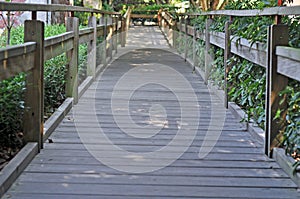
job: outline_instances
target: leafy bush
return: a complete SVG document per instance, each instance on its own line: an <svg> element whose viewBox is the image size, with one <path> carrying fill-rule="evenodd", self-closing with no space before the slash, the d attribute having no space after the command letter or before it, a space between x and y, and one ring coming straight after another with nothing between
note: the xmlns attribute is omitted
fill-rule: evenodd
<svg viewBox="0 0 300 199"><path fill-rule="evenodd" d="M9 147L14 149L19 147L22 145L21 134L23 128L22 119L23 119L24 107L25 74L21 74L11 78L0 82L0 92L1 96L0 101L0 137L1 135L0 146L5 148ZM65 97L64 90L65 67L66 59L64 55L61 55L45 62L44 74L45 94L45 114L47 118L59 105ZM11 34L11 44L14 45L23 43L24 27L20 25L19 27L13 28ZM60 25L45 26L45 37L56 35L65 32L65 27ZM0 42L3 48L7 38L4 36L0 38Z"/></svg>
<svg viewBox="0 0 300 199"><path fill-rule="evenodd" d="M244 108L248 116L258 123L260 127L264 128L265 118L265 109L264 105L265 95L265 84L266 78L265 69L237 56L233 56L229 61L229 63L232 67L229 74L229 98ZM288 108L286 117L284 122L287 124L287 128L283 129L285 139L283 145L288 153L294 157L299 159L300 149L300 117L299 113L300 99L300 93L299 82L292 80L290 80L287 88L281 93L287 95L288 101ZM232 25L230 26L233 36L247 39L253 44L257 42L262 42L266 44L268 26L274 23L274 19L272 17L264 16L258 16L256 17L234 17ZM248 9L262 9L266 7L271 7L276 5L277 1L248 0L244 1L229 1L225 9L241 10ZM289 33L290 37L289 42L290 46L298 48L300 47L300 16L284 16L282 19L283 23L287 24L289 28ZM212 72L211 77L217 85L221 87L223 84L224 76L223 57L222 50L215 50L215 59ZM225 23L228 19L228 17L220 16L216 16L211 27L210 27L212 31L223 32ZM192 24L195 24L199 31L205 29L205 16L201 16L192 20ZM300 161L296 164L300 166Z"/></svg>

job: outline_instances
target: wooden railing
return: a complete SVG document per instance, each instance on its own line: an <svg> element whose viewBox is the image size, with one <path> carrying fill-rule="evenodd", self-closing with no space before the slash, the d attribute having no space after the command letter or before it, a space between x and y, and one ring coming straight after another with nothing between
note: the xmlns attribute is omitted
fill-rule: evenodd
<svg viewBox="0 0 300 199"><path fill-rule="evenodd" d="M26 72L26 84L25 105L26 107L24 115L24 134L26 142L37 142L40 150L43 145L44 124L43 120L44 112L44 89L43 85L44 77L44 62L61 54L66 53L67 59L66 92L66 97L73 98L73 103L77 103L79 95L78 92L78 48L80 44L87 43L88 47L87 70L87 75L93 79L101 69L96 63L97 48L96 45L97 37L103 37L105 49L102 64L105 66L107 57L112 59L113 53L117 51L118 41L117 34L124 30L121 26L121 20L124 21L119 13L73 6L13 3L0 2L0 11L32 11L32 20L25 21L24 28L24 44L9 47L0 49L0 81L10 78L22 72ZM55 12L69 12L71 16L66 21L67 33L44 39L44 22L36 20L37 12ZM91 13L88 25L90 27L79 30L79 19L74 16L74 12L86 12ZM126 37L119 36L119 41L124 46L126 42ZM102 15L101 20L97 22L96 13ZM122 26L126 25L126 21Z"/></svg>
<svg viewBox="0 0 300 199"><path fill-rule="evenodd" d="M287 85L289 78L300 81L300 49L288 47L288 26L280 23L280 19L281 15L300 15L300 6L295 6L291 7L281 7L267 8L263 10L223 10L200 13L184 14L178 16L179 22L167 12L162 12L162 22L160 24L171 45L175 46L175 39L177 32L184 33L184 41L185 41L184 56L187 60L188 52L187 36L192 37L193 41L193 56L192 61L195 65L196 56L195 51L196 41L199 39L205 41L205 57L204 78L207 84L211 68L210 63L212 62L210 54L211 44L224 49L224 55L225 77L224 75L225 106L228 107L228 92L227 79L230 68L227 61L233 54L237 55L266 69L267 80L266 93L266 111L265 146L265 153L270 156L273 148L278 146L281 142L277 138L282 127L279 126L278 122L273 119L278 109L283 110L287 110L287 102L280 103L281 100L279 94ZM234 17L274 16L275 20L277 24L271 25L268 30L267 48L263 48L263 44L259 43L252 45L248 40L231 36L229 26L231 22L230 19L225 26L225 32L215 32L207 31L212 23L212 16L219 16L221 15L228 16L232 19ZM199 16L204 15L208 16L206 20L206 28L202 31L197 31L195 27L189 25L188 22L191 17Z"/></svg>

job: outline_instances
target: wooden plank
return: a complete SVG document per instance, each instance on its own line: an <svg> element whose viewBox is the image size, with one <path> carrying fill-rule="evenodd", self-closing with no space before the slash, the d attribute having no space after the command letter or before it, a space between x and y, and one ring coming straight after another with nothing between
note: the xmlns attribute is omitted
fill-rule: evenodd
<svg viewBox="0 0 300 199"><path fill-rule="evenodd" d="M0 48L0 61L2 61L8 59L12 57L22 56L27 54L28 53L34 52L36 48L36 43L34 42L26 42L26 43L18 45L13 46L9 46L5 48Z"/></svg>
<svg viewBox="0 0 300 199"><path fill-rule="evenodd" d="M94 29L90 27L82 29L79 30L79 44L83 44L88 42L93 39L93 33Z"/></svg>
<svg viewBox="0 0 300 199"><path fill-rule="evenodd" d="M227 110L228 108L228 104L229 98L228 94L229 90L228 82L229 78L229 73L231 69L231 67L228 63L232 55L231 52L231 42L230 38L231 36L231 32L230 28L229 28L232 23L231 21L227 21L225 24L225 40L224 57L224 73L224 105Z"/></svg>
<svg viewBox="0 0 300 199"><path fill-rule="evenodd" d="M125 198L129 198L132 196L141 196L142 193L144 197L171 197L175 196L188 197L224 197L224 195L232 196L230 198L255 198L259 197L267 199L267 198L274 199L274 197L287 199L288 198L297 198L298 193L291 193L291 189L283 188L272 189L266 188L244 188L222 187L207 186L205 187L199 187L196 189L190 186L170 186L148 185L118 185L110 186L112 185L90 184L68 184L62 189L62 185L57 183L20 183L19 188L17 193L31 193L50 194L54 193L59 194L89 195L96 195L99 197L108 195L113 196L117 195L122 196Z"/></svg>
<svg viewBox="0 0 300 199"><path fill-rule="evenodd" d="M150 185L154 184L162 186L176 186L186 184L184 185L197 186L209 186L232 187L263 187L267 188L282 187L290 188L295 186L290 180L283 178L275 178L272 180L261 178L252 178L242 177L238 178L230 177L195 177L191 176L187 177L183 176L156 176L146 175L142 176L132 175L111 175L104 178L99 174L68 174L60 175L62 174L36 173L25 173L20 180L22 183L29 182L36 182L45 183L49 182L66 183L72 183L76 182L84 184L84 183L95 184L109 184L114 185L119 183L120 184L134 185L138 184L143 185Z"/></svg>
<svg viewBox="0 0 300 199"><path fill-rule="evenodd" d="M157 18L157 15L155 14L131 14L131 18L138 18L149 19L153 19Z"/></svg>
<svg viewBox="0 0 300 199"><path fill-rule="evenodd" d="M198 13L193 13L187 15L191 16L210 15L218 15L233 16L244 17L267 16L286 15L300 15L300 7L298 4L297 6L281 7L277 7L265 8L261 10L257 9L251 10L219 10L206 12ZM181 14L184 15L186 14Z"/></svg>
<svg viewBox="0 0 300 199"><path fill-rule="evenodd" d="M28 165L38 152L38 144L36 143L27 143L15 157L1 170L0 174L0 195L2 196L9 188L18 177Z"/></svg>
<svg viewBox="0 0 300 199"><path fill-rule="evenodd" d="M37 11L52 12L56 11L57 12L81 12L98 13L103 14L120 15L120 13L118 12L112 12L101 10L93 9L84 7L76 6L63 5L55 4L47 5L49 4L40 4L26 3L4 2L0 2L0 9L4 11Z"/></svg>
<svg viewBox="0 0 300 199"><path fill-rule="evenodd" d="M4 197L27 199L32 198L80 198L174 198L293 198L297 198L299 194L295 185L273 160L264 155L262 146L258 143L244 130L237 129L244 126L227 111L225 117L227 122L223 127L218 143L209 142L213 147L211 152L204 159L199 159L199 151L205 137L209 123L210 111L213 105L218 105L222 106L220 101L205 87L204 83L181 58L169 52L157 49L136 50L122 56L111 64L91 86L78 103L76 112L71 111L51 136L53 143L47 143L44 150L39 154L10 190ZM130 170L139 169L136 163L142 161L150 161L142 158L145 153L158 150L166 146L174 136L176 128L176 123L164 128L161 132L149 139L140 139L131 137L122 132L113 119L111 108L111 94L118 80L132 68L148 63L162 63L174 68L189 81L198 99L199 104L197 108L201 113L199 119L188 115L188 121L199 121L199 130L193 142L183 155L164 168L151 172L136 174L118 171L97 161L85 147L90 147L91 152L103 152L103 156L110 159L112 166L124 166ZM166 108L170 121L179 121L181 117L178 111L178 106L170 95L173 92L166 92L166 89L152 85L134 93L129 107L123 108L136 112L131 115L133 120L137 119L144 124L149 120L149 108L154 104L160 104ZM120 157L110 149L110 144L94 138L100 132L95 128L99 122L91 120L92 113L87 108L94 107L102 129L114 144L124 150L138 153L134 156L124 156ZM172 155L181 149L176 147L183 144L178 143L172 150L155 157L145 168L159 169L156 161L170 160ZM130 77L128 83L122 85L119 101L128 92L133 84L134 77ZM85 129L91 140L82 144L76 128ZM130 49L137 47L137 42L142 37L129 34ZM181 85L177 85L175 80L175 91L184 95L191 94ZM120 120L120 124L124 124L124 129L134 129L127 120ZM163 75L169 81L175 78L170 74ZM196 109L190 102L187 106L188 110ZM192 137L187 135L177 138L183 140ZM188 125L189 129L196 129L197 125ZM216 130L212 127L207 133L209 134ZM120 111L120 116L125 116L125 111ZM151 33L153 27L144 30ZM151 34L151 43L156 36ZM191 98L186 97L186 101L192 102ZM223 124L214 124L215 128ZM136 133L147 133L142 130ZM206 141L212 140L210 136ZM131 161L125 162L129 157ZM159 73L156 77L161 77Z"/></svg>
<svg viewBox="0 0 300 199"><path fill-rule="evenodd" d="M71 33L69 32L70 33L65 33L61 35L47 38L45 41L45 53L44 57L45 61L55 57L64 53L67 51L71 50L73 47L73 38L74 36L72 32Z"/></svg>
<svg viewBox="0 0 300 199"><path fill-rule="evenodd" d="M36 48L36 43L32 42L27 42L27 43L2 49L0 49L0 81L14 76L20 73L21 72L26 72L30 70L34 67L32 64L34 60L34 52Z"/></svg>
<svg viewBox="0 0 300 199"><path fill-rule="evenodd" d="M266 68L266 49L264 48L262 43L256 43L252 45L250 44L248 40L241 38L233 38L231 42L231 52L249 61L265 68Z"/></svg>
<svg viewBox="0 0 300 199"><path fill-rule="evenodd" d="M295 61L289 58L282 57L278 56L277 67L278 67L277 70L278 73L295 80L300 81L300 63L299 61Z"/></svg>
<svg viewBox="0 0 300 199"><path fill-rule="evenodd" d="M292 59L296 61L300 62L300 49L298 48L294 48L286 46L277 46L276 49L276 55L279 56Z"/></svg>
<svg viewBox="0 0 300 199"><path fill-rule="evenodd" d="M33 52L14 57L11 57L7 59L2 60L0 63L0 81L4 80L19 74L21 72L27 72L33 69L34 65L31 63L34 63L35 55L35 53Z"/></svg>
<svg viewBox="0 0 300 199"><path fill-rule="evenodd" d="M277 72L290 78L300 81L300 75L299 77L300 71L300 50L296 48L286 47L282 46L278 46L276 47L277 63L278 61L277 68Z"/></svg>

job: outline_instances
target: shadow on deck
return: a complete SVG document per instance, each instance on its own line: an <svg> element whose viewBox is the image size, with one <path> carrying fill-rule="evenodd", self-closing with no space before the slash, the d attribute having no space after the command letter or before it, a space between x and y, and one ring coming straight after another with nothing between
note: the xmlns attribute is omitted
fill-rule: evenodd
<svg viewBox="0 0 300 199"><path fill-rule="evenodd" d="M140 27L129 30L128 46L120 50L117 57L89 88L51 136L54 143L45 143L44 149L36 157L10 189L2 198L20 198L24 199L45 198L90 198L254 198L298 198L297 187L273 160L264 155L262 144L257 141L246 131L246 127L227 110L223 109L223 103L207 87L200 76L192 72L192 67L170 48L157 27Z"/></svg>

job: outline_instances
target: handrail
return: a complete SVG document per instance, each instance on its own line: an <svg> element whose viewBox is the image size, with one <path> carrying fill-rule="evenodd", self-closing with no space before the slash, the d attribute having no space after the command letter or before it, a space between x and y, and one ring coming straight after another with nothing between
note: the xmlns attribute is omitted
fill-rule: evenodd
<svg viewBox="0 0 300 199"><path fill-rule="evenodd" d="M300 6L290 6L288 7L277 7L265 8L261 10L257 9L251 10L218 10L205 12L199 13L181 13L177 15L181 16L204 16L219 15L228 16L247 17L264 16L268 16L287 15L300 15Z"/></svg>
<svg viewBox="0 0 300 199"><path fill-rule="evenodd" d="M24 3L4 2L0 2L0 10L3 11L20 11L49 12L84 12L95 13L113 15L121 15L121 13L101 10L83 7L77 6L54 4L48 5L50 4L38 4Z"/></svg>
<svg viewBox="0 0 300 199"><path fill-rule="evenodd" d="M0 49L0 81L7 79L11 77L15 76L16 73L25 72L27 72L33 68L33 67L32 63L34 58L33 53L35 52L36 48L36 43L34 42L26 42L26 43L6 48Z"/></svg>
<svg viewBox="0 0 300 199"><path fill-rule="evenodd" d="M300 49L288 47L288 26L283 24L276 24L269 26L267 40L267 44L259 43L253 43L246 39L232 36L229 27L232 19L229 18L225 25L225 32L213 32L208 29L214 20L210 17L207 17L205 30L198 31L196 27L188 25L188 17L199 16L222 16L245 17L291 15L300 15L300 6L293 6L289 7L280 7L266 8L262 10L223 10L198 13L179 14L179 16L189 16L183 17L177 22L177 30L186 36L178 36L184 40L184 56L187 60L188 48L187 36L193 37L193 61L195 66L195 48L197 39L205 41L205 68L203 72L204 79L207 84L211 66L211 52L210 49L212 44L224 50L224 71L225 69L224 85L225 99L224 97L225 106L228 107L228 88L227 84L228 74L231 67L227 61L233 54L237 55L258 65L266 68L267 83L266 90L266 111L265 153L270 156L273 148L280 144L278 138L281 127L278 121L273 119L278 109L284 111L287 107L287 102L281 103L282 100L279 94L287 86L288 78L300 81ZM162 23L162 31L166 31L165 36L174 40L170 45L176 46L174 35L178 35L174 30L173 23L176 22L173 18L170 23L168 14L163 14L162 19L168 23Z"/></svg>
<svg viewBox="0 0 300 199"><path fill-rule="evenodd" d="M24 44L12 46L0 49L0 81L17 75L21 72L26 72L26 92L25 103L27 108L24 113L24 139L28 142L37 142L40 150L45 140L43 138L43 96L44 91L43 82L44 77L43 70L44 62L47 60L62 54L66 53L67 58L66 91L66 96L73 98L73 103L77 104L78 98L78 83L77 79L78 73L78 55L79 45L86 42L88 46L87 59L87 75L91 77L90 80L93 80L97 74L101 71L101 67L97 67L97 37L103 36L105 42L101 64L106 66L108 58L112 59L113 53L116 53L118 44L117 35L124 27L119 25L119 19L120 13L80 7L64 5L54 5L19 3L0 2L0 11L7 11L58 12L87 12L92 14L89 17L89 27L79 30L79 19L75 17L68 17L66 21L67 32L65 33L44 39L44 22L37 20L29 20L25 21L24 30ZM105 24L97 25L97 20L93 13L99 13L104 15L105 20ZM111 15L112 19L109 23L106 15ZM125 45L124 37L120 37L121 43Z"/></svg>

